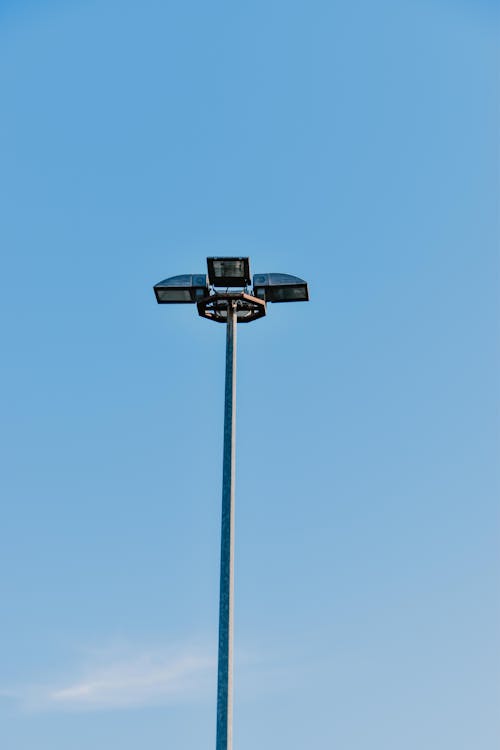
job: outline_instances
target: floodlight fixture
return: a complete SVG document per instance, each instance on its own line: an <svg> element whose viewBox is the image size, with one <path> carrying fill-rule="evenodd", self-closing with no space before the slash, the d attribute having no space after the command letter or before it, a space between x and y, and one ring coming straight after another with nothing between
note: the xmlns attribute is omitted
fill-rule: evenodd
<svg viewBox="0 0 500 750"><path fill-rule="evenodd" d="M306 282L298 277L287 274L279 273L269 273L265 274L254 274L253 287L254 295L268 302L290 302L309 301L308 286Z"/></svg>
<svg viewBox="0 0 500 750"><path fill-rule="evenodd" d="M207 260L208 273L210 284L216 287L235 287L244 288L251 284L251 280L249 262L249 257L209 257Z"/></svg>
<svg viewBox="0 0 500 750"><path fill-rule="evenodd" d="M226 359L225 382L221 534L217 706L216 750L232 750L232 694L233 652L234 528L235 478L236 344L237 324L250 322L266 315L267 302L284 302L305 301L309 299L307 283L298 277L279 273L258 274L254 276L252 290L248 257L208 257L207 261L208 275L183 275L171 277L155 285L154 290L157 302L161 304L180 303L196 303L199 315L212 321L226 324Z"/></svg>
<svg viewBox="0 0 500 750"><path fill-rule="evenodd" d="M190 275L185 274L168 278L160 282L154 286L154 291L158 304L170 304L195 303L209 294L207 278L206 274Z"/></svg>

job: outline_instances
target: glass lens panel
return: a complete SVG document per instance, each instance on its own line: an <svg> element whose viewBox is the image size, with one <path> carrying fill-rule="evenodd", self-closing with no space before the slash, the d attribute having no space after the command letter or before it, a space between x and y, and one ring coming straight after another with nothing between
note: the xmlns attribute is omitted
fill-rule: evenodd
<svg viewBox="0 0 500 750"><path fill-rule="evenodd" d="M277 302L296 301L305 300L307 299L306 288L301 286L284 286L275 288L271 287L268 290L268 294L271 300Z"/></svg>
<svg viewBox="0 0 500 750"><path fill-rule="evenodd" d="M244 265L243 261L237 260L215 260L213 264L216 277L243 277L244 273Z"/></svg>
<svg viewBox="0 0 500 750"><path fill-rule="evenodd" d="M191 290L173 289L157 289L157 295L159 302L192 302L191 294Z"/></svg>

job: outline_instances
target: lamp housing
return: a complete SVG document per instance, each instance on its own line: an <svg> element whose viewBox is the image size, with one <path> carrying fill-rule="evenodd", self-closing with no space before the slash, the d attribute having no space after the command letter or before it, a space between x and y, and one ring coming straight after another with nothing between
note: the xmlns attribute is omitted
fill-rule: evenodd
<svg viewBox="0 0 500 750"><path fill-rule="evenodd" d="M208 277L211 284L216 287L245 287L249 285L251 281L249 262L249 257L207 257Z"/></svg>
<svg viewBox="0 0 500 750"><path fill-rule="evenodd" d="M193 275L185 274L167 278L153 287L158 304L170 304L195 303L209 294L207 278L206 274Z"/></svg>
<svg viewBox="0 0 500 750"><path fill-rule="evenodd" d="M280 273L269 273L267 274L255 274L253 278L253 292L255 296L265 300L267 302L290 302L309 301L308 285L304 280L292 275Z"/></svg>

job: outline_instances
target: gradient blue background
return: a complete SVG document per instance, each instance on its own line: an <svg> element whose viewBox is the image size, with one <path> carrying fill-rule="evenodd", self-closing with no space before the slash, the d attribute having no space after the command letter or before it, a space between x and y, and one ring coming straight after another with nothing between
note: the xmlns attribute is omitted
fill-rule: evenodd
<svg viewBox="0 0 500 750"><path fill-rule="evenodd" d="M251 3L142 1L4 2L0 5L1 271L2 386L0 744L6 750L197 750L214 747L224 330L198 318L192 306L157 307L151 286L165 276L204 271L206 255L250 255L253 272L280 271L301 275L310 282L310 304L270 306L268 318L239 329L235 723L237 750L329 750L496 750L499 742L499 555L498 36L496 3L451 0L356 2L257 0ZM110 691L106 705L54 701L54 690L76 685L100 663L140 663L154 673L156 661L193 651L213 664L185 690L142 696L137 684L125 702Z"/></svg>

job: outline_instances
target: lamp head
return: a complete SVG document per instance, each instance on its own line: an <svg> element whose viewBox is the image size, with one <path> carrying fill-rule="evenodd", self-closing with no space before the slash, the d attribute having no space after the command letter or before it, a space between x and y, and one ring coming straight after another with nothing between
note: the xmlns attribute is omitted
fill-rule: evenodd
<svg viewBox="0 0 500 750"><path fill-rule="evenodd" d="M208 275L210 284L217 287L245 287L249 285L251 280L248 257L207 257Z"/></svg>
<svg viewBox="0 0 500 750"><path fill-rule="evenodd" d="M254 295L263 299L267 302L288 302L309 301L308 286L306 282L298 277L287 274L277 273L269 273L267 274L255 274L253 280L253 285Z"/></svg>
<svg viewBox="0 0 500 750"><path fill-rule="evenodd" d="M196 275L180 275L168 278L160 282L154 286L154 291L158 304L181 303L194 303L198 301L209 294L207 279L206 274L200 274Z"/></svg>

